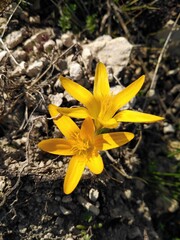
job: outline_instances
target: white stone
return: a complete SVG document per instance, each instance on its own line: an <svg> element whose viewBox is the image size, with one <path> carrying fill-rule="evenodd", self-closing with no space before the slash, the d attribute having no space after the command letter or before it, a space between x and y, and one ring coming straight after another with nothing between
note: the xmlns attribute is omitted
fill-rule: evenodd
<svg viewBox="0 0 180 240"><path fill-rule="evenodd" d="M27 52L25 51L21 48L17 48L12 54L14 58L15 58L17 62L25 61L27 58Z"/></svg>
<svg viewBox="0 0 180 240"><path fill-rule="evenodd" d="M62 206L60 206L60 209L63 215L67 215L65 216L72 214L71 210L69 210Z"/></svg>
<svg viewBox="0 0 180 240"><path fill-rule="evenodd" d="M22 61L19 65L17 65L13 72L12 71L11 76L17 76L15 77L20 76L26 73L26 62Z"/></svg>
<svg viewBox="0 0 180 240"><path fill-rule="evenodd" d="M99 196L99 191L97 189L91 188L89 192L89 198L91 201L96 202Z"/></svg>
<svg viewBox="0 0 180 240"><path fill-rule="evenodd" d="M54 34L53 29L49 28L45 29L44 29L35 34L28 39L24 42L24 49L27 51L32 51L34 46L37 44L45 44L43 43L47 41L54 36Z"/></svg>
<svg viewBox="0 0 180 240"><path fill-rule="evenodd" d="M37 60L35 61L31 64L29 65L26 71L27 75L30 77L34 77L38 75L41 71L43 67L43 62L41 61L37 61Z"/></svg>
<svg viewBox="0 0 180 240"><path fill-rule="evenodd" d="M94 41L90 43L83 46L83 48L89 48L93 55L93 56L97 58L102 62L108 67L108 66L112 67L115 76L119 75L118 74L128 63L131 51L133 46L123 37L120 37L112 39L109 35L105 35L98 38Z"/></svg>
<svg viewBox="0 0 180 240"><path fill-rule="evenodd" d="M0 64L1 64L5 63L8 57L8 55L7 51L3 50L1 51L0 52Z"/></svg>
<svg viewBox="0 0 180 240"><path fill-rule="evenodd" d="M72 40L73 34L71 32L67 32L67 33L62 34L61 39L63 43L64 46L69 47L73 45L73 38Z"/></svg>
<svg viewBox="0 0 180 240"><path fill-rule="evenodd" d="M0 176L0 193L3 192L4 189L6 185L5 178L5 176Z"/></svg>
<svg viewBox="0 0 180 240"><path fill-rule="evenodd" d="M50 100L51 103L57 106L60 106L62 104L63 100L63 93L55 93L57 94L52 95L54 94L51 94L48 96Z"/></svg>
<svg viewBox="0 0 180 240"><path fill-rule="evenodd" d="M14 31L11 33L7 35L6 39L6 43L7 47L11 49L15 48L18 44L22 43L22 42L24 38L24 29L21 29L17 31Z"/></svg>
<svg viewBox="0 0 180 240"><path fill-rule="evenodd" d="M85 66L88 72L91 73L92 65L92 63L93 57L90 49L85 47L84 49L83 47L82 55L82 59Z"/></svg>
<svg viewBox="0 0 180 240"><path fill-rule="evenodd" d="M40 22L40 16L38 15L36 16L30 16L29 18L29 22L35 24L33 23L39 24Z"/></svg>
<svg viewBox="0 0 180 240"><path fill-rule="evenodd" d="M45 42L43 47L45 52L47 52L47 53L52 51L53 50L55 46L55 42L51 39L49 40L46 42Z"/></svg>
<svg viewBox="0 0 180 240"><path fill-rule="evenodd" d="M163 130L164 134L170 133L174 133L175 131L175 130L172 124L166 123L164 123L164 125Z"/></svg>
<svg viewBox="0 0 180 240"><path fill-rule="evenodd" d="M72 62L69 67L70 77L74 80L76 81L81 80L83 73L82 68L80 64L76 62Z"/></svg>

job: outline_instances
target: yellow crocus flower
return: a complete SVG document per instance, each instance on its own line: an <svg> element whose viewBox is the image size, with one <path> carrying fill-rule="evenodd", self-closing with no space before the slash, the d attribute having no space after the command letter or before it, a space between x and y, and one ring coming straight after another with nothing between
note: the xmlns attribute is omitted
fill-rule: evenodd
<svg viewBox="0 0 180 240"><path fill-rule="evenodd" d="M76 187L79 182L82 175L85 167L88 167L92 173L96 174L100 174L103 170L104 166L103 161L98 151L107 150L119 147L127 143L134 138L134 134L127 132L120 132L106 133L97 135L95 129L93 121L89 116L83 122L80 129L73 120L67 116L62 116L58 117L59 113L57 107L53 105L49 105L49 109L50 115L54 118L54 122L59 129L63 134L66 138L54 138L41 141L37 146L44 151L48 152L52 154L72 156L67 171L64 182L64 190L65 194L70 194Z"/></svg>
<svg viewBox="0 0 180 240"><path fill-rule="evenodd" d="M103 63L99 62L96 67L94 84L93 93L88 90L79 84L65 77L60 76L60 80L65 90L73 97L84 105L84 107L79 107L67 108L59 107L58 110L61 113L70 117L77 118L82 118L91 117L95 122L95 126L97 130L104 128L113 128L118 126L120 122L148 123L159 121L164 119L164 118L150 114L140 112L131 110L125 110L119 111L119 109L129 102L139 91L144 83L145 77L144 75L137 80L132 83L119 93L115 95L111 94L108 80L108 76L106 68Z"/></svg>

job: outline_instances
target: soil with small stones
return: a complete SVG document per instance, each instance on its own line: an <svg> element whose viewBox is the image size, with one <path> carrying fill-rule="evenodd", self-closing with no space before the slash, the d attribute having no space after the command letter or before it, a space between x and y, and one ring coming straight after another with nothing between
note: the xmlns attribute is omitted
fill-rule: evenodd
<svg viewBox="0 0 180 240"><path fill-rule="evenodd" d="M41 151L37 146L38 142L43 139L53 137L62 137L51 120L47 108L48 104L53 101L62 106L79 105L76 101L66 94L59 83L58 77L61 73L66 76L70 76L69 67L72 62L77 62L81 68L79 83L92 90L95 68L98 58L92 55L92 70L90 71L82 59L82 45L88 41L83 34L67 33L67 42L63 42L61 30L47 14L46 9L40 1L40 7L33 11L33 4L29 10L26 6L19 7L13 15L7 26L6 25L15 5L11 6L2 13L0 18L1 24L2 43L0 47L0 240L18 240L22 239L31 240L59 239L130 240L153 239L174 240L180 239L179 230L180 213L178 199L180 195L179 182L180 157L179 152L179 92L180 86L179 57L180 53L178 49L180 32L177 23L176 32L171 39L160 63L156 78L157 84L149 97L149 91L157 61L163 46L161 37L167 39L167 35L172 28L172 23L177 19L178 9L175 1L165 1L162 9L158 11L161 1L157 1L157 9L140 9L131 26L127 25L131 38L135 46L132 51L128 65L118 74L118 78L125 87L144 73L146 77L146 81L141 92L136 98L134 109L165 117L165 121L152 124L121 124L118 130L132 131L135 135L135 139L123 147L111 151L102 153L105 168L102 174L95 176L86 170L78 186L72 194L64 195L62 185L69 159L65 157L52 155ZM111 86L117 85L117 77L112 77ZM56 7L51 3L51 11L57 11ZM155 18L157 24L151 24ZM169 27L163 27L169 22Z"/></svg>

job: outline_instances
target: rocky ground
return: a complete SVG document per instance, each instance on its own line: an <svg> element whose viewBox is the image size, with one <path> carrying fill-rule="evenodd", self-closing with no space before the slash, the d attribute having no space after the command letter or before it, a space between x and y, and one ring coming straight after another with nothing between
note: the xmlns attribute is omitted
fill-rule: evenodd
<svg viewBox="0 0 180 240"><path fill-rule="evenodd" d="M179 95L180 83L179 60L180 52L178 10L176 1L163 5L163 9L159 8L161 4L157 1L157 9L143 9L133 12L134 16L139 13L130 24L121 21L121 34L108 34L105 30L95 34L94 38L84 34L70 31L62 33L61 29L55 22L55 18L47 14L47 7L38 0L39 8L31 3L28 7L21 2L18 8L17 3L7 6L2 4L9 1L2 1L0 23L1 42L0 47L0 239L7 240L81 239L146 240L160 239L171 240L180 240L179 229L179 177L180 161L179 150ZM165 117L165 121L152 124L122 124L118 129L132 131L136 136L132 142L121 148L102 153L106 170L100 175L96 176L86 171L79 185L71 195L65 195L62 190L63 180L69 159L61 156L57 157L40 151L36 146L39 141L46 138L61 136L49 116L47 108L49 103L64 106L71 106L78 103L67 94L61 86L57 76L61 74L70 77L87 88L92 90L96 63L100 60L107 66L112 92L118 91L142 75L146 74L146 81L140 93L127 107ZM56 5L49 1L51 11L56 11ZM156 24L152 25L154 19Z"/></svg>

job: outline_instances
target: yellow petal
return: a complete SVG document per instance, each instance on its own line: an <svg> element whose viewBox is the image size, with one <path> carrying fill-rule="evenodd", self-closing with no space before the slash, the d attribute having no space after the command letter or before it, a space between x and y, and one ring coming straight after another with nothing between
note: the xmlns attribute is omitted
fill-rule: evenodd
<svg viewBox="0 0 180 240"><path fill-rule="evenodd" d="M56 118L53 120L56 125L66 138L71 138L72 134L74 134L74 132L79 132L80 130L73 120L70 117L66 116L58 116L60 115L58 109L58 107L52 104L51 103L48 107L48 109L52 118Z"/></svg>
<svg viewBox="0 0 180 240"><path fill-rule="evenodd" d="M92 119L88 117L88 118L85 119L82 124L80 132L80 137L81 135L82 139L90 139L88 140L93 141L93 139L95 132L95 128L93 122L93 120Z"/></svg>
<svg viewBox="0 0 180 240"><path fill-rule="evenodd" d="M58 107L57 109L59 113L60 113L67 116L74 118L86 118L90 115L89 114L86 108L82 107L76 107L70 108L62 107Z"/></svg>
<svg viewBox="0 0 180 240"><path fill-rule="evenodd" d="M75 154L73 153L71 145L69 144L67 140L58 138L56 138L52 139L42 140L42 141L38 143L38 147L42 150L46 152L48 152L52 154L61 155L71 155Z"/></svg>
<svg viewBox="0 0 180 240"><path fill-rule="evenodd" d="M95 174L99 174L103 171L104 167L103 161L100 155L99 154L96 156L92 156L94 157L89 158L86 164L86 165L90 170L91 172Z"/></svg>
<svg viewBox="0 0 180 240"><path fill-rule="evenodd" d="M79 84L69 79L62 76L60 76L60 80L62 84L62 85L67 92L74 98L83 104L85 107L89 108L92 107L91 103L92 105L94 102L94 97L90 91L89 91L85 88Z"/></svg>
<svg viewBox="0 0 180 240"><path fill-rule="evenodd" d="M95 146L96 146L98 150L107 150L122 146L130 141L134 138L134 134L133 133L125 132L115 132L113 133L108 133L102 134L97 136L95 142Z"/></svg>
<svg viewBox="0 0 180 240"><path fill-rule="evenodd" d="M164 119L165 118L154 115L140 112L128 110L123 110L116 114L114 118L118 121L121 122L132 122L136 123L134 122L145 123L149 123L159 121Z"/></svg>
<svg viewBox="0 0 180 240"><path fill-rule="evenodd" d="M114 113L120 108L126 104L138 93L142 86L144 82L145 78L144 74L143 76L142 76L137 80L132 83L128 86L122 91L116 95L115 95L113 100L114 104L113 103Z"/></svg>
<svg viewBox="0 0 180 240"><path fill-rule="evenodd" d="M96 99L96 97L99 97L106 96L110 94L110 90L108 78L108 74L105 66L103 63L99 62L97 65L95 73L95 77L94 84L93 93Z"/></svg>
<svg viewBox="0 0 180 240"><path fill-rule="evenodd" d="M69 194L75 189L78 184L83 173L85 167L86 161L83 156L80 156L76 155L71 158L67 171L64 182L64 192L65 194Z"/></svg>
<svg viewBox="0 0 180 240"><path fill-rule="evenodd" d="M119 124L115 118L110 118L112 119L106 120L104 119L99 117L96 122L95 124L97 128L97 129L104 128L116 128Z"/></svg>

